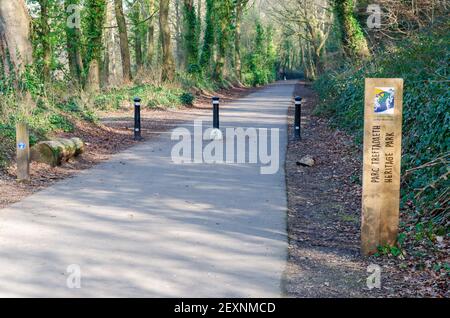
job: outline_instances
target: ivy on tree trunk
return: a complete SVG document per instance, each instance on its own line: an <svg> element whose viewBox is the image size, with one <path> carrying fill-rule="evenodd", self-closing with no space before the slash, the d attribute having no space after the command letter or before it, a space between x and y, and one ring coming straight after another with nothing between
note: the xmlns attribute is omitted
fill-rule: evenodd
<svg viewBox="0 0 450 318"><path fill-rule="evenodd" d="M199 38L197 24L197 17L196 10L193 0L183 0L183 11L184 39L184 46L186 57L186 67L188 72L193 71L192 65L197 65L198 61L198 56Z"/></svg>
<svg viewBox="0 0 450 318"><path fill-rule="evenodd" d="M371 55L368 46L368 44L361 27L354 14L354 0L334 0L334 6L337 20L338 20L341 27L342 33L342 42L346 55L351 58L357 57L358 58L365 58Z"/></svg>
<svg viewBox="0 0 450 318"><path fill-rule="evenodd" d="M88 40L87 42L86 65L86 73L87 75L85 87L88 91L100 90L100 69L102 54L102 42L103 28L106 16L106 0L86 0L86 8L87 12L86 17L86 36Z"/></svg>

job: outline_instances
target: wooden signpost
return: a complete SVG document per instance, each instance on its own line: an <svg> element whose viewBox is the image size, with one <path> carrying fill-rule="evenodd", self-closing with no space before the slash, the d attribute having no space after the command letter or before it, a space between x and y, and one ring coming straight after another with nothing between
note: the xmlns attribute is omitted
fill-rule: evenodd
<svg viewBox="0 0 450 318"><path fill-rule="evenodd" d="M403 84L403 79L366 79L365 86L365 120L364 143L364 161L362 207L361 247L363 255L369 255L377 251L378 246L394 245L397 240L399 217L400 183L401 155L402 128Z"/></svg>
<svg viewBox="0 0 450 318"><path fill-rule="evenodd" d="M17 158L17 179L20 181L26 181L30 180L30 160L29 137L29 133L27 125L20 122L16 124L16 136Z"/></svg>

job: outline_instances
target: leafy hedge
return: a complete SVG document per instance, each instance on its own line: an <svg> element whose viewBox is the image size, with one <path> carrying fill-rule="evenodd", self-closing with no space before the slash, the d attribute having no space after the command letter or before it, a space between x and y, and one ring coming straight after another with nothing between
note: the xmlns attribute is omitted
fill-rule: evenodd
<svg viewBox="0 0 450 318"><path fill-rule="evenodd" d="M402 171L402 208L410 207L418 224L430 224L434 232L440 235L448 234L449 216L449 181L450 109L449 70L450 70L449 34L448 30L441 29L418 35L412 39L405 40L394 48L377 55L361 66L348 66L338 71L329 72L320 78L314 85L321 99L321 103L316 112L320 115L331 116L333 124L354 134L356 144L363 146L364 78L405 78Z"/></svg>

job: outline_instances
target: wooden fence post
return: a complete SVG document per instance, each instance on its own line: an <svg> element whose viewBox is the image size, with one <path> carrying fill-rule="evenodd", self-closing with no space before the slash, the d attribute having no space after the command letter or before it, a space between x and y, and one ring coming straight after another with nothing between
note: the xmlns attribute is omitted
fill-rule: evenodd
<svg viewBox="0 0 450 318"><path fill-rule="evenodd" d="M20 122L16 124L16 136L17 158L17 179L20 181L26 181L30 180L30 159L29 136L28 126L24 123Z"/></svg>

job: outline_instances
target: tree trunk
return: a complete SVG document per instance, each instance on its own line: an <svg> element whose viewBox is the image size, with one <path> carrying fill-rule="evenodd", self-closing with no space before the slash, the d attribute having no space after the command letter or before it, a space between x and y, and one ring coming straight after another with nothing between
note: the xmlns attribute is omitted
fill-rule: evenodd
<svg viewBox="0 0 450 318"><path fill-rule="evenodd" d="M189 72L191 65L198 65L198 51L199 41L197 31L197 17L196 10L193 0L183 0L183 6L184 36L184 45L186 57L186 68Z"/></svg>
<svg viewBox="0 0 450 318"><path fill-rule="evenodd" d="M314 64L313 57L311 52L312 50L311 46L309 42L306 42L306 53L305 58L306 56L305 62L306 68L305 66L306 71L306 75L309 80L315 80L316 78L316 72L315 74L316 68Z"/></svg>
<svg viewBox="0 0 450 318"><path fill-rule="evenodd" d="M200 45L202 29L202 0L197 0L197 22L196 31L198 39L198 43L199 47L198 49L198 53L200 56Z"/></svg>
<svg viewBox="0 0 450 318"><path fill-rule="evenodd" d="M181 14L180 9L180 4L181 0L175 0L175 29L176 51L176 58L177 66L180 68L185 68L186 62L185 56L183 48L182 22Z"/></svg>
<svg viewBox="0 0 450 318"><path fill-rule="evenodd" d="M106 15L106 0L86 0L85 4L88 17L88 22L86 28L86 35L89 40L87 43L86 63L86 72L87 76L85 85L85 89L91 92L100 90L100 68L102 56L102 45L103 31Z"/></svg>
<svg viewBox="0 0 450 318"><path fill-rule="evenodd" d="M87 72L85 89L89 92L94 92L100 90L100 67L99 62L96 58L89 63L89 67Z"/></svg>
<svg viewBox="0 0 450 318"><path fill-rule="evenodd" d="M368 46L368 44L361 27L354 14L354 0L335 0L334 4L336 15L342 30L342 42L346 55L350 58L359 58L364 59L370 56L370 52Z"/></svg>
<svg viewBox="0 0 450 318"><path fill-rule="evenodd" d="M213 53L215 39L214 28L214 0L206 0L206 11L205 22L206 26L205 29L204 40L202 52L200 60L200 64L203 70L208 70L210 66Z"/></svg>
<svg viewBox="0 0 450 318"><path fill-rule="evenodd" d="M161 42L163 54L162 69L162 81L173 81L175 76L175 64L173 56L172 49L170 29L168 17L169 13L169 0L160 0L160 5L159 20L161 36Z"/></svg>
<svg viewBox="0 0 450 318"><path fill-rule="evenodd" d="M83 67L83 63L81 53L81 34L80 29L71 25L67 24L66 27L67 52L68 56L69 67L71 76L75 79L80 83L82 82ZM66 19L75 12L67 12L70 5L79 5L79 0L66 0L64 8L66 13ZM74 24L75 21L70 21Z"/></svg>
<svg viewBox="0 0 450 318"><path fill-rule="evenodd" d="M146 62L148 67L152 64L155 52L154 38L155 28L154 23L154 19L155 18L151 17L148 22L147 39L147 45ZM148 0L148 12L149 16L153 15L155 11L155 0Z"/></svg>
<svg viewBox="0 0 450 318"><path fill-rule="evenodd" d="M104 50L103 55L103 63L101 71L102 75L102 82L103 86L112 87L117 87L123 84L123 73L120 52L120 41L118 36L114 5L114 0L108 0L107 5L106 16L104 28L103 43Z"/></svg>
<svg viewBox="0 0 450 318"><path fill-rule="evenodd" d="M32 48L30 40L30 19L24 0L18 0L10 1L0 0L0 61L6 74L12 74L10 73L20 74L24 69L26 65L32 62Z"/></svg>
<svg viewBox="0 0 450 318"><path fill-rule="evenodd" d="M111 28L112 24L112 20L115 20L113 13L114 9L111 5L112 4L111 0L107 0L107 3L105 19L105 24L104 26L105 30L103 36L103 46L104 48L102 61L103 61L101 69L101 81L104 87L109 87L111 83L110 80L110 70L112 62L110 56L114 49L114 44L112 43L113 37L112 38L113 31ZM116 23L114 21L114 26Z"/></svg>
<svg viewBox="0 0 450 318"><path fill-rule="evenodd" d="M241 49L240 51L241 45L241 25L244 7L243 0L237 0L236 9L236 14L235 35L235 48L234 46L235 52L234 61L236 73L240 82L242 79L242 75L241 54Z"/></svg>
<svg viewBox="0 0 450 318"><path fill-rule="evenodd" d="M223 79L224 75L224 70L226 59L227 50L229 45L229 34L231 22L232 14L231 10L233 5L233 0L223 0L217 3L217 13L218 17L217 22L218 26L217 31L217 58L214 75L215 79L219 80Z"/></svg>
<svg viewBox="0 0 450 318"><path fill-rule="evenodd" d="M101 73L101 81L103 85L103 87L107 87L110 85L109 76L109 71L111 64L110 58L110 54L109 53L112 48L111 49L111 44L108 38L105 37L104 51L103 64L100 71Z"/></svg>
<svg viewBox="0 0 450 318"><path fill-rule="evenodd" d="M42 47L43 55L43 62L42 75L45 83L49 83L51 79L51 71L52 53L50 41L50 37L49 14L49 0L39 0L40 8L40 39Z"/></svg>
<svg viewBox="0 0 450 318"><path fill-rule="evenodd" d="M126 23L125 17L123 11L123 5L122 0L114 0L115 6L115 11L117 23L119 31L120 43L122 63L123 75L123 79L125 83L129 83L132 79L131 68L131 62L129 46L128 39Z"/></svg>
<svg viewBox="0 0 450 318"><path fill-rule="evenodd" d="M143 64L142 45L142 36L140 23L141 13L141 9L140 2L135 2L132 13L132 19L134 26L134 47L136 63L136 68L138 72L141 68Z"/></svg>

